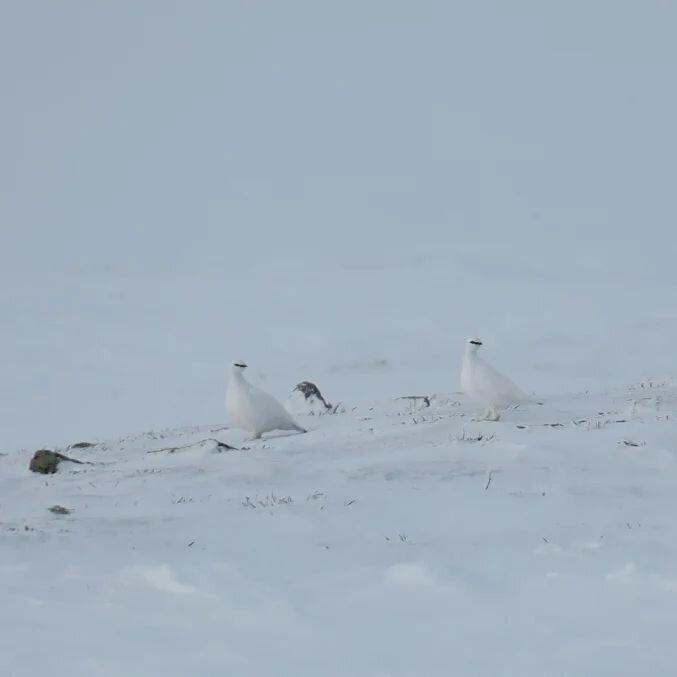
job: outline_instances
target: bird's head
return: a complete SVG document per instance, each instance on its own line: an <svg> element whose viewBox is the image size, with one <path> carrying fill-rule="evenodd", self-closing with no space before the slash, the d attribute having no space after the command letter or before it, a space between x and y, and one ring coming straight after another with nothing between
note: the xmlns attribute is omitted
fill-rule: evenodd
<svg viewBox="0 0 677 677"><path fill-rule="evenodd" d="M466 346L466 350L471 353L476 353L479 348L483 343L480 338L474 337L470 337L467 342Z"/></svg>

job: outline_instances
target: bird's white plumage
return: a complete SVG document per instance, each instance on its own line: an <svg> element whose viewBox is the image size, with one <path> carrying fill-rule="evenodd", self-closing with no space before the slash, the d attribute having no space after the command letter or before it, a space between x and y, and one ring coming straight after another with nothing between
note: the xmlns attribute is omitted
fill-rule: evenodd
<svg viewBox="0 0 677 677"><path fill-rule="evenodd" d="M467 342L462 364L461 377L461 390L474 402L495 413L497 409L504 408L530 401L529 397L507 377L480 358L477 354L478 349L482 344L478 338L471 338Z"/></svg>
<svg viewBox="0 0 677 677"><path fill-rule="evenodd" d="M234 363L226 395L226 408L228 416L236 426L251 433L255 439L260 437L264 433L276 430L292 430L300 432L307 432L296 423L280 402L268 393L254 386L245 379L242 373L245 367L242 363Z"/></svg>

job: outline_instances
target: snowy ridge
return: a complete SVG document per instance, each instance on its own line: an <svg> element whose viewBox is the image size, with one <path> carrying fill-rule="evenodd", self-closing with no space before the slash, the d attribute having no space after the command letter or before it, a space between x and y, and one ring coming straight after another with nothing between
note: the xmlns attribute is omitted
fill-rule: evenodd
<svg viewBox="0 0 677 677"><path fill-rule="evenodd" d="M238 431L208 426L134 435L68 453L93 465L63 465L55 476L28 474L29 451L0 457L0 478L3 600L12 613L11 639L0 657L3 674L26 675L49 662L49 651L67 642L72 669L112 675L263 674L274 664L280 674L385 675L639 674L642 669L666 676L677 655L668 642L677 591L675 507L677 473L674 425L677 390L654 381L651 386L607 394L569 396L537 406L508 410L500 423L474 421L471 407L453 395L431 398L429 407L417 400L383 400L341 415L303 418L310 434L266 437L233 451L219 451L215 439L240 448L244 436ZM31 653L36 628L49 628L41 660ZM122 655L108 637L123 637L126 649ZM56 503L72 513L56 516L47 510ZM468 650L479 638L491 651ZM582 669L604 659L604 670Z"/></svg>

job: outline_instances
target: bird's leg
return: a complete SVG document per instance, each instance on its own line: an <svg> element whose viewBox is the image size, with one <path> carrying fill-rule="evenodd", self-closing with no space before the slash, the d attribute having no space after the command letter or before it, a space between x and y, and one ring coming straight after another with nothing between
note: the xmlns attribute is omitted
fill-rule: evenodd
<svg viewBox="0 0 677 677"><path fill-rule="evenodd" d="M489 407L485 412L481 420L489 421L494 423L500 419L500 415L495 407Z"/></svg>

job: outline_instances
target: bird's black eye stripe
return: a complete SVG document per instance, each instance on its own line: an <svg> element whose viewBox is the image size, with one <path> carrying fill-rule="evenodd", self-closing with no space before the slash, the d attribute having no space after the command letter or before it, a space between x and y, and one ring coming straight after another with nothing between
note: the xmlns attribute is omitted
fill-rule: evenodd
<svg viewBox="0 0 677 677"><path fill-rule="evenodd" d="M234 366L242 368L246 368L247 365L243 363L234 363Z"/></svg>
<svg viewBox="0 0 677 677"><path fill-rule="evenodd" d="M468 342L474 345L482 345L482 342L473 340L473 341Z"/></svg>

